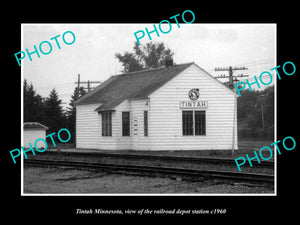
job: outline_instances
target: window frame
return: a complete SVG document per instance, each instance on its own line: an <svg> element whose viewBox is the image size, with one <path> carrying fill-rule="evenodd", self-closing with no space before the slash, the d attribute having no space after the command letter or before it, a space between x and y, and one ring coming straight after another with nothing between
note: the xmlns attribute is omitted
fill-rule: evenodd
<svg viewBox="0 0 300 225"><path fill-rule="evenodd" d="M123 137L130 136L130 113L129 111L125 111L123 112L122 113L122 135Z"/></svg>
<svg viewBox="0 0 300 225"><path fill-rule="evenodd" d="M112 136L112 113L110 112L102 112L101 115L102 121L101 119L102 125L101 123L102 129L102 136L108 136L106 137Z"/></svg>
<svg viewBox="0 0 300 225"><path fill-rule="evenodd" d="M182 135L185 136L206 136L206 111L204 110L182 110Z"/></svg>
<svg viewBox="0 0 300 225"><path fill-rule="evenodd" d="M194 113L195 132L195 136L201 136L206 135L206 111L202 110L195 110ZM200 120L198 124L197 122L196 114L197 114L198 114Z"/></svg>
<svg viewBox="0 0 300 225"><path fill-rule="evenodd" d="M193 111L189 110L183 110L182 113L182 135L185 136L192 136L194 132L194 126ZM191 118L188 118L189 117Z"/></svg>
<svg viewBox="0 0 300 225"><path fill-rule="evenodd" d="M148 137L148 112L146 109L144 112L144 136Z"/></svg>

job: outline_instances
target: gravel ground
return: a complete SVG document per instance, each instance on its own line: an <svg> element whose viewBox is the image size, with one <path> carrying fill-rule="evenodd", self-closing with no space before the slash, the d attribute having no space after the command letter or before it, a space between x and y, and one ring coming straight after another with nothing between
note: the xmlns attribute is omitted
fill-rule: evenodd
<svg viewBox="0 0 300 225"><path fill-rule="evenodd" d="M273 188L259 187L251 187L238 184L234 185L222 184L213 184L209 182L189 182L180 180L165 178L156 178L133 176L128 176L116 174L109 174L104 172L59 168L54 168L32 167L26 166L24 169L24 194L34 193L55 194L62 194L66 193L70 194L97 193L95 194L110 193L127 193L132 194L136 193L171 194L177 193L184 194L196 194L211 193L215 194L236 193L264 193L273 194L274 192Z"/></svg>
<svg viewBox="0 0 300 225"><path fill-rule="evenodd" d="M202 163L196 162L177 161L161 160L143 159L127 158L109 157L105 157L101 156L97 157L87 154L84 157L80 156L72 155L72 153L65 154L55 153L51 150L48 152L42 153L35 156L29 156L29 158L36 159L45 159L73 161L94 162L102 163L121 164L134 165L151 166L155 166L176 167L190 169L208 170L227 171L238 172L238 169L235 163L229 164L220 164L205 162L200 162ZM267 174L274 174L274 168L267 168L258 164L252 167L247 165L242 167L242 172L254 173ZM52 152L50 155L50 151Z"/></svg>

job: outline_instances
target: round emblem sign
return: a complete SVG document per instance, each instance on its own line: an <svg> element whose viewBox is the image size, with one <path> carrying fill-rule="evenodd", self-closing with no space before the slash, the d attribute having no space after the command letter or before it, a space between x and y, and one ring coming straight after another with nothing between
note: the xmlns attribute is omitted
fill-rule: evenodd
<svg viewBox="0 0 300 225"><path fill-rule="evenodd" d="M198 99L199 97L199 89L197 88L193 88L195 89L191 89L188 94L189 98L194 101Z"/></svg>

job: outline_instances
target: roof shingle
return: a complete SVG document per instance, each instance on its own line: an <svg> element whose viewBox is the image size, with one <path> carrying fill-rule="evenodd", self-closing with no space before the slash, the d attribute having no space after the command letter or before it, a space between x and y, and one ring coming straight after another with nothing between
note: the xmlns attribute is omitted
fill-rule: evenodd
<svg viewBox="0 0 300 225"><path fill-rule="evenodd" d="M169 68L162 67L154 69L146 70L113 76L104 82L92 91L87 94L81 98L76 102L76 105L91 104L97 103L102 104L95 110L99 112L102 111L107 111L112 110L118 105L127 99L140 99L147 98L152 92L156 90L176 76L189 66L193 64L193 62L191 63L180 64L168 67Z"/></svg>

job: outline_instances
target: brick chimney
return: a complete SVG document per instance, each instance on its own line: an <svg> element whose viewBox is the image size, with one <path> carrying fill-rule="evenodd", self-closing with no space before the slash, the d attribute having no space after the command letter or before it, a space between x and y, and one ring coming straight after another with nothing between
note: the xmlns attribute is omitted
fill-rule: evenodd
<svg viewBox="0 0 300 225"><path fill-rule="evenodd" d="M173 66L173 59L169 57L168 56L165 60L165 67L167 68L171 66Z"/></svg>

